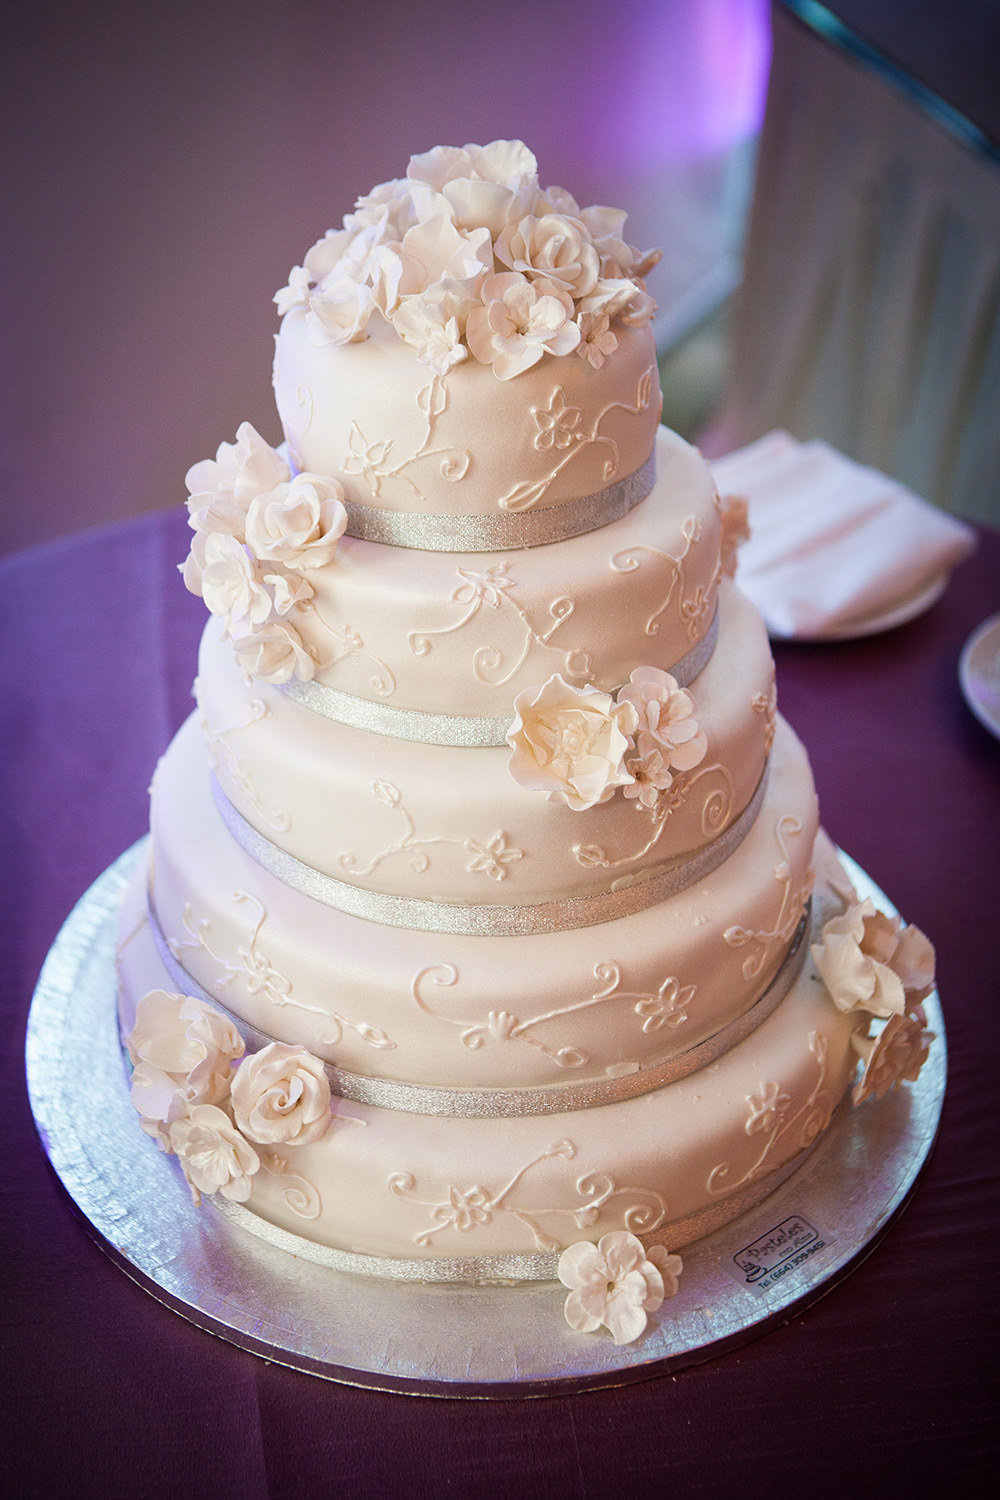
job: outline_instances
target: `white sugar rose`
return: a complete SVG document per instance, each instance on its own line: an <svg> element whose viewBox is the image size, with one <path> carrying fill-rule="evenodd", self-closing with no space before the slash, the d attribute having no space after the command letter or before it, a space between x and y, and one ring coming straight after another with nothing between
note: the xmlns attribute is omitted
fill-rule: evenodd
<svg viewBox="0 0 1000 1500"><path fill-rule="evenodd" d="M236 1122L243 1133L252 1141L262 1144L305 1145L320 1139L331 1126L330 1087L323 1063L305 1049L275 1042L243 1061L232 1084L231 1095Z"/></svg>
<svg viewBox="0 0 1000 1500"><path fill-rule="evenodd" d="M310 681L315 673L315 660L310 654L297 630L288 621L272 621L261 626L252 633L234 638L233 647L237 663L248 680L253 678L277 685L287 682L294 676L303 681Z"/></svg>
<svg viewBox="0 0 1000 1500"><path fill-rule="evenodd" d="M367 338L367 326L376 305L371 287L339 272L310 297L307 321L307 333L311 342L318 347L358 342Z"/></svg>
<svg viewBox="0 0 1000 1500"><path fill-rule="evenodd" d="M934 983L934 949L922 932L878 911L870 898L850 906L842 915L832 918L823 926L820 943L812 945L811 952L825 985L838 1009L843 1012L864 1011L879 1018L902 1015L920 1005Z"/></svg>
<svg viewBox="0 0 1000 1500"><path fill-rule="evenodd" d="M241 1202L247 1199L251 1190L250 1178L259 1170L260 1159L249 1142L243 1138L223 1110L211 1105L201 1105L170 1126L169 1149L176 1154L189 1185L194 1203L200 1204L202 1193L220 1193L226 1198Z"/></svg>
<svg viewBox="0 0 1000 1500"><path fill-rule="evenodd" d="M291 481L253 500L247 515L246 541L252 555L262 562L278 563L295 572L326 566L332 560L347 523L347 513L343 503L344 490L336 479L302 472Z"/></svg>
<svg viewBox="0 0 1000 1500"><path fill-rule="evenodd" d="M582 222L574 218L552 213L539 218L529 215L506 228L497 240L495 251L497 259L512 270L521 272L529 277L543 276L578 300L588 295L596 285L600 270L599 257Z"/></svg>
<svg viewBox="0 0 1000 1500"><path fill-rule="evenodd" d="M671 674L653 667L640 667L633 671L627 684L618 693L618 702L632 705L637 716L636 745L641 756L647 756L652 750L659 750L671 768L680 771L691 770L703 760L707 750L707 739L694 717L694 702L690 694L681 688Z"/></svg>
<svg viewBox="0 0 1000 1500"><path fill-rule="evenodd" d="M466 328L466 341L474 357L482 363L491 365L497 378L506 380L533 366L547 353L559 356L573 351L579 342L581 332L573 319L573 301L564 291L542 277L533 281L517 272L488 275L481 288L481 302L469 312Z"/></svg>
<svg viewBox="0 0 1000 1500"><path fill-rule="evenodd" d="M560 1257L557 1273L562 1284L571 1289L565 1303L565 1319L576 1332L592 1332L602 1326L608 1328L616 1344L631 1343L645 1331L648 1313L657 1310L666 1298L675 1295L683 1265L681 1258L668 1252L662 1245L645 1249L637 1237L624 1230L605 1234L596 1245L584 1241L568 1247Z"/></svg>
<svg viewBox="0 0 1000 1500"><path fill-rule="evenodd" d="M549 793L551 799L560 799L579 812L609 799L617 787L630 784L634 778L625 766L625 755L633 749L629 737L635 726L635 710L628 704L615 704L610 695L592 687L574 688L557 673L542 686L524 691L515 700L516 716L506 739L513 752L509 764L510 774L519 785Z"/></svg>
<svg viewBox="0 0 1000 1500"><path fill-rule="evenodd" d="M192 466L186 474L186 484L190 493L187 503L192 527L199 531L228 533L243 541L246 513L253 498L290 478L288 462L260 436L250 423L244 422L238 429L235 444L221 443L213 460L204 460Z"/></svg>
<svg viewBox="0 0 1000 1500"><path fill-rule="evenodd" d="M261 625L271 613L271 597L263 585L255 564L239 541L229 534L213 533L206 538L203 551L204 562L201 568L200 591L206 605L211 613L225 617L229 630L234 631Z"/></svg>
<svg viewBox="0 0 1000 1500"><path fill-rule="evenodd" d="M232 1023L218 1011L194 997L157 990L146 993L137 1005L134 1024L125 1041L133 1067L131 1099L146 1125L166 1127L198 1104L217 1104L227 1097L233 1062L244 1054L244 1041ZM146 1131L164 1140L162 1129L153 1128Z"/></svg>

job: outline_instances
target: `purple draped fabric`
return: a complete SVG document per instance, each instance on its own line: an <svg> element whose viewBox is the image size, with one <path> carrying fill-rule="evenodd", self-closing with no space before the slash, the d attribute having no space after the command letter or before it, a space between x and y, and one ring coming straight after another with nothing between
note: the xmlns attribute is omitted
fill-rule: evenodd
<svg viewBox="0 0 1000 1500"><path fill-rule="evenodd" d="M13 556L0 566L3 655L2 1098L5 1482L16 1496L275 1496L387 1494L591 1497L786 1493L870 1495L904 1482L920 1495L940 1483L965 1496L997 1457L995 1410L998 1082L1000 1075L1000 747L965 709L956 677L959 652L971 629L1000 607L1000 534L982 530L979 547L929 614L893 632L849 644L777 647L779 703L811 751L827 829L936 943L951 1068L940 1139L910 1205L872 1256L823 1299L757 1341L708 1363L628 1387L522 1403L419 1400L338 1386L265 1363L191 1326L126 1279L94 1245L49 1169L33 1129L23 1079L23 1033L34 982L62 920L93 879L147 828L147 786L156 758L188 710L202 604L186 595L175 568L187 548L183 512L157 515Z"/></svg>

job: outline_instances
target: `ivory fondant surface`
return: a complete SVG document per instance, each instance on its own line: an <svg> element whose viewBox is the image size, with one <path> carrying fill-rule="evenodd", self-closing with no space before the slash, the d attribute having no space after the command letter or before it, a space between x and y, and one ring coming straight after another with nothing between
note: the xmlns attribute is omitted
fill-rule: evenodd
<svg viewBox="0 0 1000 1500"><path fill-rule="evenodd" d="M160 763L154 783L150 905L177 964L209 995L271 1037L297 1042L353 1073L448 1087L534 1087L627 1075L681 1054L742 1016L766 987L785 956L808 894L817 812L807 758L792 732L779 722L765 802L747 838L716 872L674 898L627 918L574 931L488 939L378 926L311 901L267 873L226 834L210 795L200 731L192 717ZM127 994L137 994L130 970L132 944L121 953Z"/></svg>
<svg viewBox="0 0 1000 1500"><path fill-rule="evenodd" d="M203 639L198 676L198 699L210 762L227 798L257 830L310 867L364 888L446 902L517 904L577 896L668 865L722 836L751 800L763 772L773 729L773 667L761 618L744 597L728 586L720 616L720 640L707 666L689 686L696 720L709 739L704 759L650 809L620 793L583 814L516 783L509 773L509 748L468 748L410 743L336 723L291 699L282 689L245 683L228 645L210 625Z"/></svg>
<svg viewBox="0 0 1000 1500"><path fill-rule="evenodd" d="M529 509L542 509L594 494L640 470L652 451L661 407L654 341L650 327L621 329L613 358L596 369L584 358L545 359L511 381L498 380L490 367L469 359L436 377L379 316L372 319L365 342L317 346L308 336L305 310L295 307L285 316L277 340L274 370L275 399L296 468L337 477L351 501L403 512L445 515L504 514L521 510L523 492L530 491Z"/></svg>
<svg viewBox="0 0 1000 1500"><path fill-rule="evenodd" d="M483 715L509 712L516 693L558 671L568 681L616 689L639 662L669 670L698 644L713 621L717 583L720 522L712 483L700 454L663 428L657 439L657 481L647 500L619 520L553 546L486 554L420 552L343 537L332 565L310 575L315 596L297 618L301 635L317 657L316 681L362 698L428 713Z"/></svg>

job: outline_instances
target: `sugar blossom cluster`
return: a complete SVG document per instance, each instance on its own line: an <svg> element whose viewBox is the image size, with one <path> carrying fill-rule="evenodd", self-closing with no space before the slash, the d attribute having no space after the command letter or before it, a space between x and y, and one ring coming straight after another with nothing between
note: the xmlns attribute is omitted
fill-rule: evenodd
<svg viewBox="0 0 1000 1500"><path fill-rule="evenodd" d="M669 673L657 668L644 666L633 671L629 680L614 697L592 686L574 687L556 673L543 685L527 689L515 699L515 717L506 739L512 751L508 769L514 781L527 788L547 792L550 800L561 800L577 812L607 801L619 787L640 806L652 809L680 772L692 770L704 759L708 743L694 716L694 700Z"/></svg>
<svg viewBox="0 0 1000 1500"><path fill-rule="evenodd" d="M564 188L540 188L535 158L522 142L497 140L485 146L439 147L410 159L406 177L381 184L356 202L355 210L313 246L274 299L282 316L295 308L305 309L309 338L319 346L367 339L374 320L382 320L439 376L470 356L505 381L534 366L545 355L578 355L598 369L618 346L617 328L647 324L656 309L643 279L660 258L659 252L641 252L624 240L625 213L605 206L581 207Z"/></svg>
<svg viewBox="0 0 1000 1500"><path fill-rule="evenodd" d="M309 681L317 666L295 624L314 593L308 574L332 561L348 520L341 485L333 478L307 473L294 474L282 454L267 443L248 422L239 427L235 444L221 443L214 460L199 461L187 473L189 523L195 534L182 572L186 588L203 598L210 612L222 618L246 676L281 684L294 676Z"/></svg>
<svg viewBox="0 0 1000 1500"><path fill-rule="evenodd" d="M843 913L827 921L811 951L821 977L836 1007L844 1013L857 1013L865 1018L865 1024L851 1039L864 1067L852 1095L854 1104L883 1095L905 1081L915 1082L927 1058L933 1035L928 1029L923 1003L934 987L935 957L931 943L920 930L878 910L870 899L849 904ZM885 1023L869 1034L873 1021Z"/></svg>
<svg viewBox="0 0 1000 1500"><path fill-rule="evenodd" d="M263 1162L258 1147L306 1145L324 1136L331 1125L331 1091L323 1063L305 1049L275 1042L247 1058L241 1034L221 1012L196 998L157 990L142 996L126 1044L132 1064L131 1101L141 1117L142 1128L166 1152L177 1156L196 1205L204 1192L244 1202Z"/></svg>

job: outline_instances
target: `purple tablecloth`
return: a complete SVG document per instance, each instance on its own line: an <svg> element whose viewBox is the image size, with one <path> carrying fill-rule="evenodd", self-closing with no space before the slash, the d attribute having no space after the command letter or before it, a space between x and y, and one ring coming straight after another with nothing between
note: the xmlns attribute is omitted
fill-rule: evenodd
<svg viewBox="0 0 1000 1500"><path fill-rule="evenodd" d="M4 1478L16 1496L284 1496L393 1494L516 1497L774 1494L878 1494L890 1483L969 1496L999 1455L995 1422L1000 1048L1000 747L965 709L957 681L958 652L973 627L1000 608L1000 533L982 532L980 547L929 614L891 633L850 644L778 648L780 706L810 747L828 831L936 942L951 1068L939 1144L909 1206L874 1254L827 1296L763 1338L706 1364L625 1388L522 1403L419 1400L338 1386L265 1363L189 1325L129 1281L104 1257L70 1209L35 1137L23 1080L23 1037L33 983L63 919L94 878L146 829L150 770L187 709L203 606L185 593L174 567L187 548L183 513L167 513L24 553L0 565L3 654L3 1110Z"/></svg>

